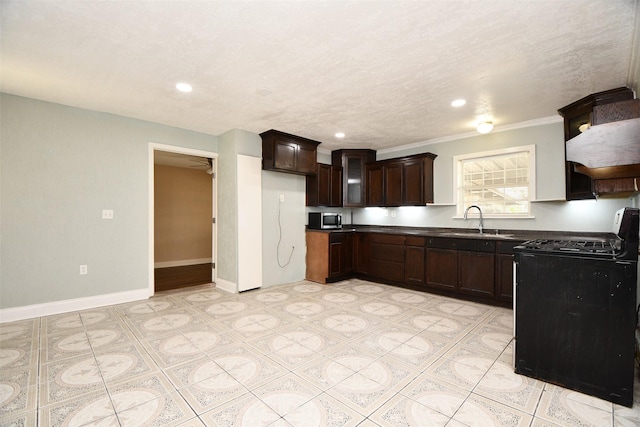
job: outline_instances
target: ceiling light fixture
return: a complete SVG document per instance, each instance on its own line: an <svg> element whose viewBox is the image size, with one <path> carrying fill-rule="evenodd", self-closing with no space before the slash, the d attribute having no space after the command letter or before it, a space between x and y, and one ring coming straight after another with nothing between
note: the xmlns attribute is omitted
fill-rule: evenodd
<svg viewBox="0 0 640 427"><path fill-rule="evenodd" d="M176 86L177 90L178 90L184 93L188 93L192 91L192 86L187 83L181 82L179 83L177 83Z"/></svg>
<svg viewBox="0 0 640 427"><path fill-rule="evenodd" d="M581 124L578 128L581 133L582 133L586 131L590 128L590 123L587 123L589 122Z"/></svg>
<svg viewBox="0 0 640 427"><path fill-rule="evenodd" d="M493 123L490 121L486 121L484 122L478 123L477 127L477 131L482 134L485 134L490 132L493 128Z"/></svg>
<svg viewBox="0 0 640 427"><path fill-rule="evenodd" d="M457 99L451 102L451 104L452 107L460 107L465 105L466 104L466 100L462 99Z"/></svg>
<svg viewBox="0 0 640 427"><path fill-rule="evenodd" d="M341 132L337 132L335 135L336 138L340 138L341 139L345 137L345 133Z"/></svg>

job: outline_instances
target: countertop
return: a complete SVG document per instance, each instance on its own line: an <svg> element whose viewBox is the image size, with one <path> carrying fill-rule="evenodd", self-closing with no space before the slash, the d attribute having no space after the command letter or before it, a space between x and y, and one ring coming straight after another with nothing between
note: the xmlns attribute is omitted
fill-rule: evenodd
<svg viewBox="0 0 640 427"><path fill-rule="evenodd" d="M613 239L617 237L612 233L568 232L560 231L515 230L485 229L481 235L477 229L457 228L419 227L397 226L357 225L346 224L342 229L336 230L323 230L307 229L307 231L316 232L325 232L329 233L334 232L363 232L388 234L411 235L427 237L438 237L453 238L499 240L522 242L535 239L570 240L583 240L606 241Z"/></svg>

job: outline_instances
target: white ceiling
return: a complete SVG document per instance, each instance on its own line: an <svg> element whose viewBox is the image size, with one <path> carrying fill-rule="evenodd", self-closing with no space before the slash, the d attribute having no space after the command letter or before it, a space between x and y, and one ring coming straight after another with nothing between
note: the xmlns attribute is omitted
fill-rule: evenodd
<svg viewBox="0 0 640 427"><path fill-rule="evenodd" d="M498 127L557 116L557 109L589 94L627 85L633 50L634 19L638 6L638 0L366 1L51 1L1 0L0 88L2 92L142 119L216 135L237 128L259 133L272 128L324 142L321 150L350 147L381 149L473 132L477 116L484 115ZM188 81L195 89L188 95L175 90L177 81ZM454 110L449 103L460 96L468 101L465 106ZM332 137L337 130L348 134L342 142Z"/></svg>

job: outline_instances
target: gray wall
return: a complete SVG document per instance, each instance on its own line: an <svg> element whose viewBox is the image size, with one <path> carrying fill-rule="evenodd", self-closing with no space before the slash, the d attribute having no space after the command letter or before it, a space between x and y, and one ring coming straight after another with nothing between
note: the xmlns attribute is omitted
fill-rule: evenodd
<svg viewBox="0 0 640 427"><path fill-rule="evenodd" d="M4 94L0 94L1 203L0 208L1 247L0 252L0 309L148 288L149 237L148 206L149 173L148 147L151 142L218 152L218 137L142 121ZM114 209L114 219L109 221L101 219L102 209ZM88 275L80 276L78 270L81 264L88 264Z"/></svg>
<svg viewBox="0 0 640 427"><path fill-rule="evenodd" d="M306 270L305 257L306 252L305 239L305 226L306 222L305 205L305 180L303 176L267 171L263 171L262 175L263 253L262 257L263 273L263 287L299 281L304 279ZM284 202L280 203L279 195L284 195ZM280 226L278 222L278 214L280 218Z"/></svg>

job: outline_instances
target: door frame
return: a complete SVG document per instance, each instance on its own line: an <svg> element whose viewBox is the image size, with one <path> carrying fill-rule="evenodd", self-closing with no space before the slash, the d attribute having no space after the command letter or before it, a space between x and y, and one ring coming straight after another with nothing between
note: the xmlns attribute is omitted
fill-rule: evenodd
<svg viewBox="0 0 640 427"><path fill-rule="evenodd" d="M212 166L214 173L212 180L212 217L217 219L217 209L218 205L217 196L217 167L218 153L196 149L150 142L148 148L148 179L149 189L148 193L149 253L149 260L148 269L149 281L148 286L149 292L149 296L153 296L155 292L155 280L154 276L155 266L155 193L154 152L161 151L210 158L212 159ZM217 221L212 224L212 263L217 266ZM216 281L216 269L212 267L212 282Z"/></svg>

